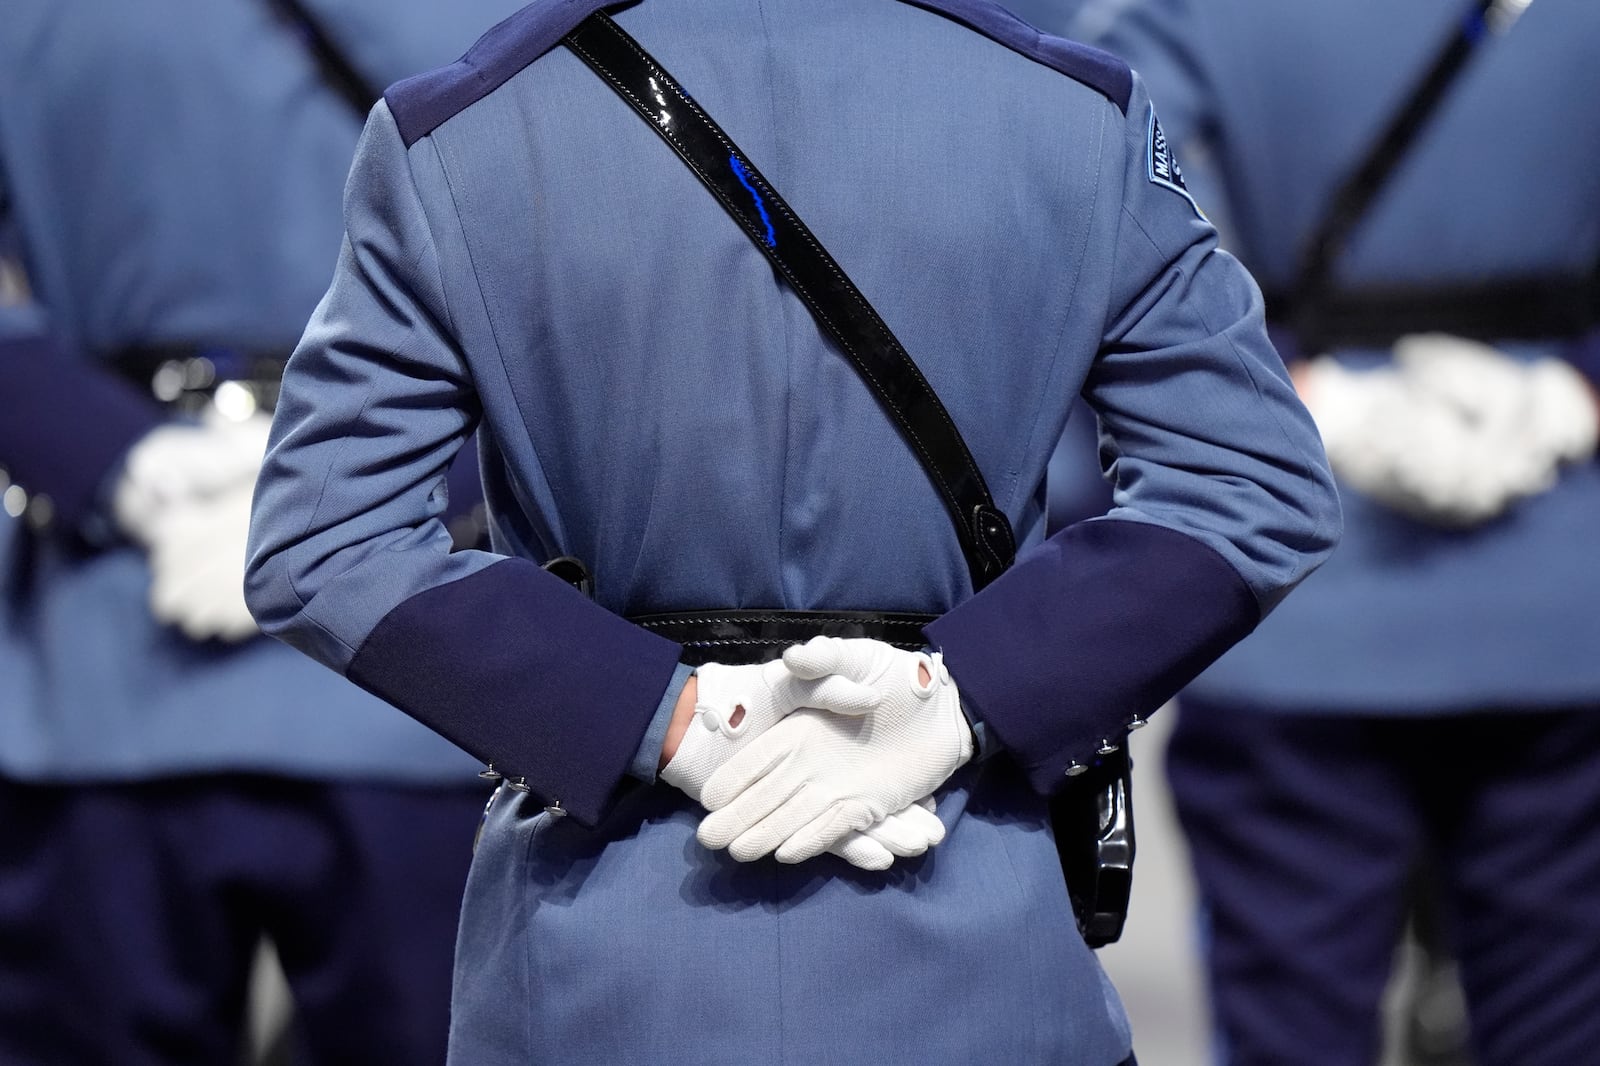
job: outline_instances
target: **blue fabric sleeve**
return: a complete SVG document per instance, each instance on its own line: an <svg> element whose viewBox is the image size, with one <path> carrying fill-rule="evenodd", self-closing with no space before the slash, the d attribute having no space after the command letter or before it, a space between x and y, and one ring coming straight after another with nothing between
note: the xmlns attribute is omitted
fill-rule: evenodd
<svg viewBox="0 0 1600 1066"><path fill-rule="evenodd" d="M996 741L1015 754L1041 792L1059 787L1072 763L1091 763L1095 749L1153 711L1243 636L1332 550L1341 528L1337 497L1316 432L1265 332L1259 291L1238 262L1216 249L1216 233L1181 192L1151 173L1150 102L1137 78L1120 146L1124 165L1116 197L1120 214L1109 321L1084 393L1102 423L1102 452L1111 457L1115 504L1108 516L1070 526L1024 557L1000 579L926 628L967 700Z"/></svg>
<svg viewBox="0 0 1600 1066"><path fill-rule="evenodd" d="M676 672L680 647L616 617L531 562L472 550L453 552L443 521L446 469L479 419L476 393L454 340L430 221L415 187L409 159L385 105L378 105L362 138L348 187L345 242L332 283L289 363L255 500L246 583L247 600L264 631L296 645L508 775L525 777L533 789L584 822L598 821L629 768Z"/></svg>
<svg viewBox="0 0 1600 1066"><path fill-rule="evenodd" d="M628 772L630 776L646 782L655 782L663 746L676 703L694 670L687 665L679 664L641 743Z"/></svg>

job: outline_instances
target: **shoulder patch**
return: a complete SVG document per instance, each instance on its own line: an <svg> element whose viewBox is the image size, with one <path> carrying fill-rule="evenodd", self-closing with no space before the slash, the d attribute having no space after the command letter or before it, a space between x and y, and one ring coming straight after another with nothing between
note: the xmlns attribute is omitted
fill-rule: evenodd
<svg viewBox="0 0 1600 1066"><path fill-rule="evenodd" d="M1162 186L1184 197L1197 213L1203 214L1187 188L1179 164L1165 136L1152 105L1149 110L1147 132L1147 178L1151 183Z"/></svg>
<svg viewBox="0 0 1600 1066"><path fill-rule="evenodd" d="M1132 92L1132 71L1126 63L1108 52L1041 32L991 0L903 0L908 3L947 16L1035 61L1084 84L1105 96L1126 116Z"/></svg>
<svg viewBox="0 0 1600 1066"><path fill-rule="evenodd" d="M390 87L384 94L404 143L408 148L462 110L493 92L521 70L553 48L586 17L603 8L623 6L623 0L535 0L486 32L461 59L448 66L403 80Z"/></svg>

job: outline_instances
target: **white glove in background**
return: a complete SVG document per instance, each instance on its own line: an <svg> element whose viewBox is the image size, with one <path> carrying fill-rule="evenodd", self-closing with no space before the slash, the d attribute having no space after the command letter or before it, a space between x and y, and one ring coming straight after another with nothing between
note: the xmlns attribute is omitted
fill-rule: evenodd
<svg viewBox="0 0 1600 1066"><path fill-rule="evenodd" d="M692 721L672 759L661 771L660 778L699 802L705 781L733 756L798 707L827 705L834 713L860 715L877 706L876 694L835 677L800 679L781 660L763 664L738 666L711 663L697 668L697 698ZM862 831L849 833L826 849L856 866L870 870L888 869L896 856L915 856L942 840L945 829L934 814L933 802L930 796L921 803L890 814Z"/></svg>
<svg viewBox="0 0 1600 1066"><path fill-rule="evenodd" d="M821 853L850 832L862 830L930 794L973 756L972 733L961 711L959 695L939 656L907 652L875 640L820 637L786 651L783 662L796 677L837 682L738 752L709 778L702 790L702 802L711 811L696 834L703 846L728 849L733 858L747 862L774 851L780 862L799 862ZM855 715L833 713L831 699L876 703L871 712ZM927 669L932 680L924 686L918 677L919 666Z"/></svg>
<svg viewBox="0 0 1600 1066"><path fill-rule="evenodd" d="M1543 358L1525 363L1508 357L1489 345L1447 334L1424 334L1404 337L1394 345L1395 360L1406 380L1421 392L1444 401L1507 445L1555 461L1577 462L1593 458L1600 433L1600 416L1592 390L1579 372L1561 359Z"/></svg>
<svg viewBox="0 0 1600 1066"><path fill-rule="evenodd" d="M207 497L243 482L254 484L264 453L271 420L260 414L239 423L210 411L202 422L164 425L151 431L130 449L112 498L113 516L123 532L143 545L150 524L168 505Z"/></svg>
<svg viewBox="0 0 1600 1066"><path fill-rule="evenodd" d="M113 515L126 535L147 549L151 570L150 608L157 621L178 627L192 639L243 640L259 632L245 605L242 588L252 492L265 449L270 420L259 415L237 423L212 414L199 425L166 425L151 432L131 449L113 496Z"/></svg>
<svg viewBox="0 0 1600 1066"><path fill-rule="evenodd" d="M1436 361L1433 339L1419 348L1406 340L1396 346L1397 366L1352 372L1326 356L1311 361L1299 379L1302 396L1318 425L1334 471L1353 488L1417 520L1447 527L1469 527L1499 515L1517 500L1544 491L1553 485L1561 459L1579 453L1584 408L1571 401L1583 401L1592 420L1594 407L1580 378L1573 393L1550 383L1566 368L1533 370L1487 349L1490 365L1473 352L1467 360ZM1562 413L1561 425L1541 429L1548 419L1534 397Z"/></svg>

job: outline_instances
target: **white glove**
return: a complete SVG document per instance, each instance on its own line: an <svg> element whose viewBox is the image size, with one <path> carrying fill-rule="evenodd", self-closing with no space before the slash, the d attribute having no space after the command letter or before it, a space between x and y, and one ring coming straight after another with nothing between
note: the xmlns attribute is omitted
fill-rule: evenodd
<svg viewBox="0 0 1600 1066"><path fill-rule="evenodd" d="M242 423L211 416L203 424L160 427L133 446L113 499L113 513L124 531L147 549L151 570L150 609L157 621L177 626L192 639L243 640L259 632L245 605L242 590L252 494L271 422L259 415Z"/></svg>
<svg viewBox="0 0 1600 1066"><path fill-rule="evenodd" d="M1331 466L1351 487L1417 520L1448 527L1466 527L1494 518L1518 499L1543 491L1553 483L1558 459L1554 450L1528 446L1506 431L1504 420L1475 416L1452 400L1414 382L1408 372L1393 367L1351 372L1327 357L1314 359L1300 378L1301 394L1319 427Z"/></svg>
<svg viewBox="0 0 1600 1066"><path fill-rule="evenodd" d="M1489 345L1446 334L1427 334L1404 337L1394 345L1394 355L1406 380L1423 393L1442 400L1502 440L1507 447L1524 449L1542 458L1572 462L1593 458L1600 433L1600 416L1593 391L1579 372L1562 360L1548 357L1525 363L1508 357Z"/></svg>
<svg viewBox="0 0 1600 1066"><path fill-rule="evenodd" d="M662 770L659 777L699 802L704 784L722 764L798 707L826 705L836 713L861 714L877 704L875 694L847 684L841 678L800 679L779 660L765 664L738 666L711 663L697 668L697 695L694 716L672 759ZM855 866L870 870L888 869L896 856L916 856L943 839L944 830L931 797L890 815L859 832L850 832L827 849Z"/></svg>
<svg viewBox="0 0 1600 1066"><path fill-rule="evenodd" d="M198 424L170 424L153 429L130 449L112 497L113 518L126 534L141 543L146 543L146 530L164 508L180 501L202 498L244 483L253 485L265 451L271 420L262 414L237 423L210 411Z"/></svg>
<svg viewBox="0 0 1600 1066"><path fill-rule="evenodd" d="M972 733L961 711L958 693L939 656L902 651L875 640L819 637L785 652L783 662L797 678L834 681L814 699L823 709L801 709L778 722L714 773L702 789L702 801L711 812L696 834L707 848L728 848L733 858L747 862L774 851L779 862L799 862L821 853L849 832L862 830L931 793L972 757ZM853 715L829 713L834 697L876 705L867 714ZM922 684L918 667L927 669L931 681Z"/></svg>
<svg viewBox="0 0 1600 1066"><path fill-rule="evenodd" d="M164 509L148 528L148 556L152 577L149 599L152 615L163 624L176 625L192 640L218 639L233 642L255 636L259 631L244 602L243 585L253 489L253 482L244 482L199 499L177 502Z"/></svg>

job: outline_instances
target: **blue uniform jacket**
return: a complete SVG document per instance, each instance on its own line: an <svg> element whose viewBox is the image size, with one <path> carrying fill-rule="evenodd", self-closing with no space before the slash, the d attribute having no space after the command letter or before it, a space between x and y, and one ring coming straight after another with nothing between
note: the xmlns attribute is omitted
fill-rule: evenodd
<svg viewBox="0 0 1600 1066"><path fill-rule="evenodd" d="M1193 685L1194 695L1275 710L1423 713L1477 709L1590 705L1600 702L1600 562L1595 529L1600 510L1600 462L1566 469L1555 489L1519 504L1501 520L1467 531L1442 531L1410 521L1346 490L1346 535L1339 553L1286 606ZM1131 62L1151 86L1169 137L1186 159L1208 163L1188 168L1203 207L1227 219L1225 240L1269 290L1289 283L1297 256L1337 182L1352 169L1471 6L1451 0L1286 5L1263 0L1140 0L1108 22L1103 5L1086 6L1076 26ZM1447 284L1546 274L1584 276L1600 262L1600 112L1592 103L1600 97L1600 7L1585 0L1543 0L1530 6L1505 36L1486 35L1435 116L1364 219L1334 272L1347 285ZM1504 346L1519 357L1561 355L1600 381L1600 333L1543 344ZM1388 357L1385 352L1341 352L1363 364Z"/></svg>
<svg viewBox="0 0 1600 1066"><path fill-rule="evenodd" d="M489 816L465 899L453 1012L453 1062L1121 1062L1129 1037L1114 994L1074 929L1041 797L1133 716L1149 712L1270 609L1334 544L1340 518L1315 432L1264 333L1258 290L1183 196L1147 177L1149 99L1124 64L1032 30L991 4L884 0L649 0L615 12L769 177L880 311L941 395L1025 548L1015 568L974 597L954 531L926 474L862 381L720 205L644 122L558 40L594 3L537 2L495 29L458 64L394 87L369 121L348 187L345 243L332 284L291 360L256 501L246 593L260 623L534 787L543 800L505 796ZM946 842L888 875L857 876L833 860L743 867L694 843L697 811L667 786L619 788L678 674L678 647L625 621L635 613L715 607L901 609L941 615L926 631L1004 756L963 771L939 796ZM1119 503L1114 513L1043 540L1045 465L1081 389L1115 440ZM497 552L450 552L437 516L445 465L477 427ZM580 556L596 573L594 603L536 565L557 554ZM544 799L560 799L570 818L537 815Z"/></svg>
<svg viewBox="0 0 1600 1066"><path fill-rule="evenodd" d="M0 33L0 214L31 281L32 302L0 310L0 463L7 480L53 503L52 528L36 535L0 513L0 773L30 780L86 780L239 769L422 782L471 780L472 762L428 730L273 640L198 645L152 622L145 601L148 577L142 554L115 536L101 511L102 496L128 445L168 416L147 395L106 369L111 353L131 345L212 344L288 352L326 285L342 232L339 202L363 118L326 87L298 34L271 3L168 0L133 5L8 2ZM395 5L368 0L308 4L374 86L447 61L514 6L505 0Z"/></svg>
<svg viewBox="0 0 1600 1066"><path fill-rule="evenodd" d="M292 358L257 499L246 593L261 624L590 819L602 812L673 677L678 648L619 616L699 607L876 608L944 613L929 629L969 702L1041 789L1246 631L1329 551L1340 523L1315 433L1263 331L1258 291L1184 197L1147 177L1149 100L1126 68L1104 55L1044 37L993 6L876 3L865 6L773 4L764 18L733 4L650 3L622 11L654 31L647 42L775 183L874 302L942 396L1026 547L1016 568L975 598L950 524L918 463L862 383L696 178L567 50L554 47L573 5L533 4L486 36L460 64L392 88L369 122L348 188L345 246L331 286ZM1083 389L1117 447L1118 509L1041 544L1043 470L1071 399ZM444 466L472 428L480 426L497 553L450 553L437 517ZM597 574L598 603L587 602L535 564L559 553L584 558Z"/></svg>

